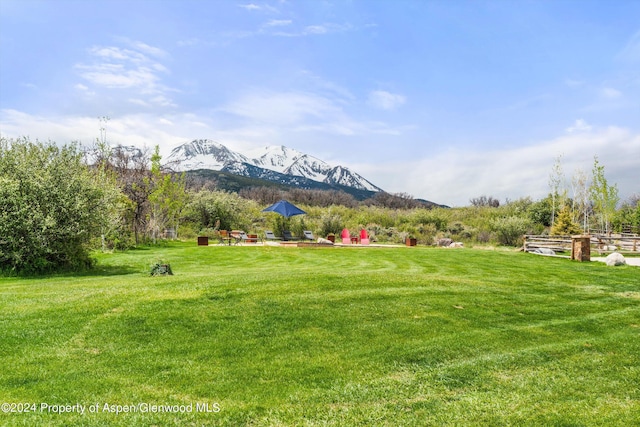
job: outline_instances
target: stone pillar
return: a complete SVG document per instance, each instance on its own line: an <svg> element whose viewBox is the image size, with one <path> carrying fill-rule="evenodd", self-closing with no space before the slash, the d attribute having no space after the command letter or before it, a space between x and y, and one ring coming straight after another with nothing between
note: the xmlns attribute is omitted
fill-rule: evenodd
<svg viewBox="0 0 640 427"><path fill-rule="evenodd" d="M572 237L572 244L571 259L579 261L590 261L590 235L577 235Z"/></svg>

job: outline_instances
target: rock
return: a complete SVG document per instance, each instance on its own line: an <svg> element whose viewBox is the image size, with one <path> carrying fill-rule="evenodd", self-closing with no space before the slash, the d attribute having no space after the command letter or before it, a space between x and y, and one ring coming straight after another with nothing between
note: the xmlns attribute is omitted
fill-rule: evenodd
<svg viewBox="0 0 640 427"><path fill-rule="evenodd" d="M546 248L537 248L530 252L531 253L550 256L556 255L554 251L552 249Z"/></svg>
<svg viewBox="0 0 640 427"><path fill-rule="evenodd" d="M462 248L464 246L463 243L464 242L453 242L447 247L452 248Z"/></svg>
<svg viewBox="0 0 640 427"><path fill-rule="evenodd" d="M323 238L318 238L317 241L318 244L323 244L332 245L335 243L330 240Z"/></svg>
<svg viewBox="0 0 640 427"><path fill-rule="evenodd" d="M453 242L453 240L449 238L440 238L439 240L438 238L437 245L440 246L445 247L449 247Z"/></svg>
<svg viewBox="0 0 640 427"><path fill-rule="evenodd" d="M606 265L609 266L614 266L625 265L626 263L624 256L619 253L612 253L605 258Z"/></svg>

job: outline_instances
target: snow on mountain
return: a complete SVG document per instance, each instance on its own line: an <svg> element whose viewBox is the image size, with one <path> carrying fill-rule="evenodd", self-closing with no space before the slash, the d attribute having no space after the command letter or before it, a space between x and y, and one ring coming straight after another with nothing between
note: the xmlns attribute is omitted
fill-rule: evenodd
<svg viewBox="0 0 640 427"><path fill-rule="evenodd" d="M195 140L179 146L173 149L168 157L168 162L172 163L176 161L178 170L189 170L204 169L221 170L227 162L241 162L252 163L252 160L241 154L230 150L222 144L209 140Z"/></svg>
<svg viewBox="0 0 640 427"><path fill-rule="evenodd" d="M264 153L258 157L253 159L229 149L223 145L209 140L195 140L174 148L166 161L172 164L178 164L174 169L183 170L210 169L220 171L221 170L239 175L263 179L269 175L269 171L291 176L297 176L315 181L331 184L339 184L362 190L378 191L382 190L358 174L342 166L332 166L321 160L293 149L283 146L268 146L264 148Z"/></svg>
<svg viewBox="0 0 640 427"><path fill-rule="evenodd" d="M332 168L330 165L314 157L307 155L302 155L285 169L283 173L296 176L301 176L318 181L324 182L328 174Z"/></svg>
<svg viewBox="0 0 640 427"><path fill-rule="evenodd" d="M358 174L342 166L337 166L331 169L324 180L324 182L331 184L338 184L365 190L377 192L382 191L382 189L376 186Z"/></svg>
<svg viewBox="0 0 640 427"><path fill-rule="evenodd" d="M257 166L283 173L295 162L301 157L305 156L304 154L294 149L291 149L284 146L268 146L264 148L264 153L259 158L255 159L253 164Z"/></svg>

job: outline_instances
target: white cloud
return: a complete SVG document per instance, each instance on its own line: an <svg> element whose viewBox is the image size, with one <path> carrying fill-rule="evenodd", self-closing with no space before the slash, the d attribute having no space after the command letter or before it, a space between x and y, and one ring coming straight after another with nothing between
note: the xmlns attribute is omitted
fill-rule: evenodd
<svg viewBox="0 0 640 427"><path fill-rule="evenodd" d="M239 7L251 12L255 11L273 13L279 13L278 9L274 7L267 4L258 5L253 3L248 3L250 4L246 4L238 5Z"/></svg>
<svg viewBox="0 0 640 427"><path fill-rule="evenodd" d="M168 56L167 52L161 49L147 44L142 42L136 41L132 41L131 43L133 47L146 54L149 55L162 58Z"/></svg>
<svg viewBox="0 0 640 427"><path fill-rule="evenodd" d="M591 130L592 128L585 120L581 119L577 119L572 126L569 127L565 130L570 133L579 132L587 132Z"/></svg>
<svg viewBox="0 0 640 427"><path fill-rule="evenodd" d="M94 46L88 50L89 56L85 62L76 64L75 68L80 76L87 83L78 83L75 87L88 93L98 90L127 90L133 103L140 106L174 106L167 93L173 91L161 83L163 74L168 74L169 70L162 64L151 57L165 57L166 53L161 49L136 41L124 41L135 49L131 49L114 46ZM146 101L140 101L143 96Z"/></svg>
<svg viewBox="0 0 640 427"><path fill-rule="evenodd" d="M455 206L468 205L470 198L485 194L504 200L530 196L535 199L544 198L549 191L548 178L555 158L562 153L562 164L568 182L576 169L591 170L594 156L598 156L600 164L605 166L605 172L610 183L617 183L622 200L639 190L637 172L640 168L640 135L621 128L610 127L586 133L573 134L527 146L503 150L483 151L451 149L432 157L382 165L353 165L354 169L374 183L391 192L406 192L435 202Z"/></svg>
<svg viewBox="0 0 640 427"><path fill-rule="evenodd" d="M622 199L640 191L637 176L640 165L640 134L616 127L597 129L578 119L576 126L582 131L566 134L557 138L525 146L498 150L477 150L454 148L422 158L408 156L404 162L349 163L341 153L355 148L332 141L332 136L355 135L362 137L376 133L403 131L391 128L385 123L359 122L350 118L328 100L309 95L288 93L279 95L269 94L243 98L247 102L231 105L228 111L247 119L229 126L226 118L212 119L216 114L182 114L167 116L139 114L111 118L107 125L108 140L113 144L129 144L150 148L158 144L165 158L175 146L196 138L215 139L235 150L248 151L264 145L281 144L317 155L319 151L329 153L323 160L344 164L390 192L404 192L439 203L455 206L467 205L470 198L485 194L503 200L530 196L538 200L548 193L548 178L555 159L560 153L567 182L576 169L591 170L595 154L604 166L608 181L617 184ZM27 136L32 139L51 140L62 144L76 140L86 145L92 144L99 135L101 124L97 117L42 117L15 110L0 110L0 134L9 138ZM316 143L305 145L307 139L299 135L314 135L327 142L326 147ZM320 120L307 121L308 115L321 115ZM257 109L250 108L257 102L263 106Z"/></svg>
<svg viewBox="0 0 640 427"><path fill-rule="evenodd" d="M201 118L190 114L172 115L170 118L148 114L133 114L128 116L112 117L106 125L108 140L111 145L123 144L141 147L152 147L159 144L163 156L168 155L170 148L196 138L209 137L215 132L210 126L203 123ZM77 141L86 146L90 146L100 134L100 128L106 124L100 122L98 117L74 116L47 117L30 114L15 110L4 109L0 111L0 132L3 137L14 138L26 136L33 140L38 139L44 141L50 140L60 144L64 144Z"/></svg>
<svg viewBox="0 0 640 427"><path fill-rule="evenodd" d="M406 101L406 97L402 95L398 94L394 94L386 91L378 90L377 91L373 91L369 94L368 103L372 106L379 109L388 110L393 110L404 104Z"/></svg>
<svg viewBox="0 0 640 427"><path fill-rule="evenodd" d="M602 88L600 92L603 97L609 99L614 99L618 98L622 96L622 93L618 90L608 87L604 87L606 88Z"/></svg>
<svg viewBox="0 0 640 427"><path fill-rule="evenodd" d="M331 34L344 32L353 30L353 26L347 23L343 24L331 23L308 25L300 30L279 31L269 32L265 30L262 33L274 36L289 37L298 37L315 36Z"/></svg>
<svg viewBox="0 0 640 427"><path fill-rule="evenodd" d="M249 4L247 4L239 5L239 7L243 8L249 11L258 10L262 9L261 8L261 7L255 4L251 3Z"/></svg>
<svg viewBox="0 0 640 427"><path fill-rule="evenodd" d="M580 87L584 86L586 82L583 80L570 79L566 79L565 82L566 85L573 88Z"/></svg>
<svg viewBox="0 0 640 427"><path fill-rule="evenodd" d="M255 91L239 98L221 109L226 112L255 122L268 123L276 126L298 124L308 117L320 118L339 114L339 108L332 103L328 98L308 93L289 92L285 93L262 91Z"/></svg>
<svg viewBox="0 0 640 427"><path fill-rule="evenodd" d="M287 26L292 24L292 20L272 20L263 25L266 27L272 27Z"/></svg>
<svg viewBox="0 0 640 427"><path fill-rule="evenodd" d="M98 64L89 66L79 65L76 68L81 71L81 76L90 83L112 89L135 88L147 91L157 86L159 78L151 69L144 67L129 69L122 65L118 64Z"/></svg>
<svg viewBox="0 0 640 427"><path fill-rule="evenodd" d="M349 24L324 23L320 25L311 25L304 28L303 35L325 34L344 32L349 31L354 28Z"/></svg>
<svg viewBox="0 0 640 427"><path fill-rule="evenodd" d="M218 110L231 116L229 120L225 120L225 129L229 130L233 128L238 130L247 128L254 129L258 127L272 138L287 140L305 138L301 135L310 135L314 138L332 138L336 136L360 136L365 137L375 134L400 135L407 127L393 127L384 122L366 120L362 121L353 118L345 109L350 105L349 100L336 95L335 91L330 90L323 94L303 92L277 92L255 90L239 97L234 101Z"/></svg>

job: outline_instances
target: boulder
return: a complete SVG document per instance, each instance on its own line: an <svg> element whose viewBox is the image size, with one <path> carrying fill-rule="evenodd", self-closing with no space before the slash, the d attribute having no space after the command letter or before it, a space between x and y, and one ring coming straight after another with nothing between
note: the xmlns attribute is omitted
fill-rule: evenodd
<svg viewBox="0 0 640 427"><path fill-rule="evenodd" d="M619 253L612 253L605 258L606 265L609 266L614 266L625 265L626 263L624 256Z"/></svg>
<svg viewBox="0 0 640 427"><path fill-rule="evenodd" d="M463 248L464 246L463 242L453 242L447 247L452 248Z"/></svg>
<svg viewBox="0 0 640 427"><path fill-rule="evenodd" d="M437 245L443 247L449 247L453 242L453 240L449 238L441 238L437 240Z"/></svg>
<svg viewBox="0 0 640 427"><path fill-rule="evenodd" d="M555 255L555 253L552 249L546 248L537 248L532 251L529 252L531 253L543 255L551 256Z"/></svg>
<svg viewBox="0 0 640 427"><path fill-rule="evenodd" d="M317 241L318 245L319 244L333 245L335 243L330 240L323 238L318 238Z"/></svg>

